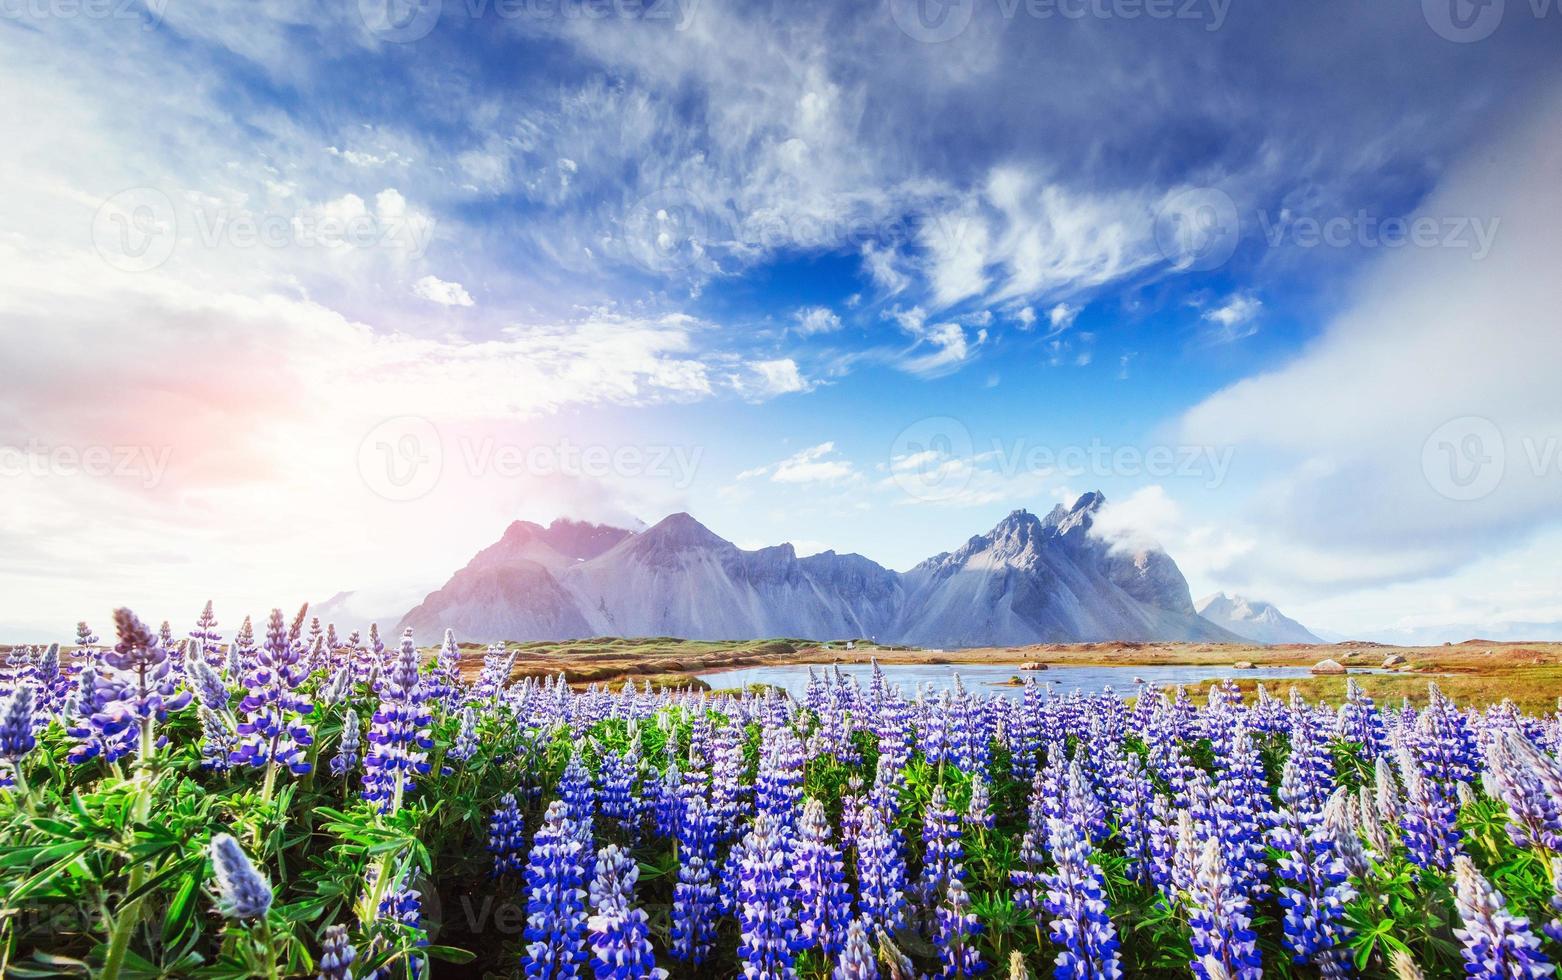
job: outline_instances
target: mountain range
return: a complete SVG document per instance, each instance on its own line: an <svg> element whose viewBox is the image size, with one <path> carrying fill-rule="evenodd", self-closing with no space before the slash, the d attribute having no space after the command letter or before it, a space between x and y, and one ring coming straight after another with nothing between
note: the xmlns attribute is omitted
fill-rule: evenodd
<svg viewBox="0 0 1562 980"><path fill-rule="evenodd" d="M1223 592L1217 592L1198 601L1194 606L1201 616L1244 638L1263 644L1319 644L1325 642L1298 622L1284 615L1272 603Z"/></svg>
<svg viewBox="0 0 1562 980"><path fill-rule="evenodd" d="M1197 614L1186 582L1173 560L1159 549L1122 550L1090 532L1103 495L1088 492L1070 507L1058 506L1042 518L1020 509L954 551L935 555L902 574L859 555L828 551L800 558L791 543L746 551L681 512L641 532L561 519L547 526L519 520L400 620L422 642L432 642L448 627L461 639L479 642L570 639L594 636L661 636L721 640L781 637L826 640L864 637L931 648L1111 640L1241 642L1240 635Z"/></svg>

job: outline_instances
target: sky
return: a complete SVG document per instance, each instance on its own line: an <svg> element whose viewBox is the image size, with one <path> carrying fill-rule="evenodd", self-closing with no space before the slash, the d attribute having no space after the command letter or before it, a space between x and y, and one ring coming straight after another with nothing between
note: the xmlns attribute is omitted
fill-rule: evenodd
<svg viewBox="0 0 1562 980"><path fill-rule="evenodd" d="M1121 546L1164 546L1199 596L1219 589L1269 600L1321 633L1375 638L1562 637L1562 62L1562 7L1539 0L1265 3L1248 0L775 0L345 0L337 5L265 0L25 0L0 13L0 637L67 639L82 618L103 630L115 605L180 624L212 598L223 622L347 591L394 617L520 518L649 523L683 510L739 545L858 552L897 569L958 546L1018 507L1041 512L1095 488L1108 497L1098 532Z"/></svg>

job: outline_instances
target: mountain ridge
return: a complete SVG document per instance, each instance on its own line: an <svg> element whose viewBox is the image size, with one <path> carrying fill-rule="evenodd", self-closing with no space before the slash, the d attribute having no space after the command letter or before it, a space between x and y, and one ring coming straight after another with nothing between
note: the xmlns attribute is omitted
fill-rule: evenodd
<svg viewBox="0 0 1562 980"><path fill-rule="evenodd" d="M974 535L955 551L937 554L901 574L860 555L828 551L799 558L790 542L748 551L717 535L686 512L672 514L642 532L560 520L547 527L520 521L404 616L398 625L429 641L451 627L464 641L561 640L603 635L630 636L676 635L692 639L741 640L778 636L823 640L865 637L924 646L958 647L1097 640L1195 640L1238 643L1241 637L1197 615L1185 581L1172 559L1159 549L1121 551L1089 532L1105 497L1088 492L1071 507L1057 506L1043 518L1022 509L1013 511L986 534Z"/></svg>
<svg viewBox="0 0 1562 980"><path fill-rule="evenodd" d="M1222 591L1202 598L1194 606L1199 615L1246 639L1265 644L1299 643L1310 644L1321 644L1325 641L1297 621L1286 616L1272 603Z"/></svg>

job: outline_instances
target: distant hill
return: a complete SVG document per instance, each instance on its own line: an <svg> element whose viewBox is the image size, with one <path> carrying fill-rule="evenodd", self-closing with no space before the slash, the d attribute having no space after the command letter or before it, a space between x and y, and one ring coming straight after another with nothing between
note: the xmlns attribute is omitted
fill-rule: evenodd
<svg viewBox="0 0 1562 980"><path fill-rule="evenodd" d="M1068 508L1057 506L1043 519L1020 509L955 551L934 556L906 573L896 573L860 555L825 552L800 559L791 544L744 551L684 513L675 514L642 532L563 520L546 527L519 521L402 618L398 628L411 628L420 640L433 641L447 627L464 641L553 640L597 636L655 636L738 640L783 636L820 640L868 637L884 642L953 647L1104 640L1239 642L1241 637L1197 615L1185 580L1172 559L1160 550L1119 551L1089 532L1104 497L1091 492Z"/></svg>
<svg viewBox="0 0 1562 980"><path fill-rule="evenodd" d="M1202 617L1246 639L1263 644L1284 644L1288 643L1317 644L1326 642L1298 622L1284 615L1272 603L1223 592L1217 592L1198 601L1195 608Z"/></svg>

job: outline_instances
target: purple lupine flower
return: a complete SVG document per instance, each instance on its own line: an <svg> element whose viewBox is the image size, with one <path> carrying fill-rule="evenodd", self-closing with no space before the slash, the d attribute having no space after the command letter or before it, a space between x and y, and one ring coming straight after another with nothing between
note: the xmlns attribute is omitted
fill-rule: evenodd
<svg viewBox="0 0 1562 980"><path fill-rule="evenodd" d="M1490 794L1502 800L1509 809L1508 833L1515 845L1526 848L1538 845L1554 851L1562 849L1562 811L1557 800L1547 792L1544 778L1533 764L1520 760L1517 745L1523 736L1508 732L1492 740L1487 747L1485 780L1488 784ZM1549 766L1555 768L1555 761L1549 761Z"/></svg>
<svg viewBox="0 0 1562 980"><path fill-rule="evenodd" d="M1477 870L1467 856L1459 855L1454 860L1456 906L1463 925L1454 932L1462 943L1466 975L1477 980L1519 980L1552 976L1554 965L1539 951L1540 939L1534 935L1526 918L1514 915L1508 910L1505 900Z"/></svg>
<svg viewBox="0 0 1562 980"><path fill-rule="evenodd" d="M1414 722L1422 769L1432 781L1444 784L1472 781L1479 765L1479 748L1468 718L1442 694L1435 684L1429 684L1428 705Z"/></svg>
<svg viewBox="0 0 1562 980"><path fill-rule="evenodd" d="M1550 864L1550 871L1552 891L1548 903L1552 916L1542 927L1545 934L1555 942L1562 943L1562 858L1552 857Z"/></svg>
<svg viewBox="0 0 1562 980"><path fill-rule="evenodd" d="M566 805L560 799L551 802L534 840L526 870L528 902L527 907L526 947L522 959L525 976L537 978L560 978L581 976L588 959L586 936L585 845L571 822Z"/></svg>
<svg viewBox="0 0 1562 980"><path fill-rule="evenodd" d="M1346 685L1346 698L1338 713L1337 724L1341 737L1360 746L1362 758L1373 760L1389 750L1383 719L1373 700L1360 686L1354 678L1348 678Z"/></svg>
<svg viewBox="0 0 1562 980"><path fill-rule="evenodd" d="M193 643L191 653L193 658L203 660L212 668L218 665L212 662L221 648L222 638L218 628L218 622L214 613L212 600L208 600L199 616L195 627L188 635Z"/></svg>
<svg viewBox="0 0 1562 980"><path fill-rule="evenodd" d="M707 959L714 945L719 897L714 881L716 859L715 816L702 796L694 796L687 801L685 813L679 823L678 851L680 860L677 883L674 888L670 950L674 957L697 967Z"/></svg>
<svg viewBox="0 0 1562 980"><path fill-rule="evenodd" d="M1401 748L1399 754L1400 772L1405 784L1405 794L1399 825L1409 859L1420 867L1445 871L1451 869L1454 856L1460 851L1460 831L1455 827L1459 806L1455 793L1447 783L1433 780L1423 772L1419 758L1408 748Z"/></svg>
<svg viewBox="0 0 1562 980"><path fill-rule="evenodd" d="M525 840L524 821L514 794L505 794L490 820L490 831L487 849L493 856L492 877L498 877L511 873L519 873L524 869Z"/></svg>
<svg viewBox="0 0 1562 980"><path fill-rule="evenodd" d="M602 816L614 821L624 830L634 830L638 814L634 790L636 771L624 757L610 751L602 753L599 766L599 776L600 792L598 804Z"/></svg>
<svg viewBox="0 0 1562 980"><path fill-rule="evenodd" d="M428 731L432 721L421 686L417 650L409 628L404 634L395 667L381 680L381 700L371 720L368 738L370 747L364 759L363 797L376 804L382 812L396 812L406 791L415 787L415 777L430 772L426 753L434 745Z"/></svg>
<svg viewBox="0 0 1562 980"><path fill-rule="evenodd" d="M359 764L361 749L361 730L358 716L355 710L349 708L344 713L342 721L341 735L337 751L330 763L330 770L333 775L345 776L351 773Z"/></svg>
<svg viewBox="0 0 1562 980"><path fill-rule="evenodd" d="M119 642L102 656L103 664L117 673L122 682L121 707L130 713L138 730L149 723L163 721L169 712L181 709L188 704L192 696L189 691L179 691L169 653L130 609L115 609L114 617Z"/></svg>
<svg viewBox="0 0 1562 980"><path fill-rule="evenodd" d="M519 650L507 651L503 643L490 644L484 654L483 666L470 694L473 700L482 703L489 703L499 699L512 672Z"/></svg>
<svg viewBox="0 0 1562 980"><path fill-rule="evenodd" d="M566 806L571 825L584 842L592 837L596 807L596 795L590 772L586 767L577 748L562 774L558 786L559 798Z"/></svg>
<svg viewBox="0 0 1562 980"><path fill-rule="evenodd" d="M463 699L464 693L460 675L460 652L451 630L446 628L441 646L425 682L428 696L432 704L451 710Z"/></svg>
<svg viewBox="0 0 1562 980"><path fill-rule="evenodd" d="M905 925L905 890L907 886L906 869L898 831L888 827L878 809L870 804L862 809L860 821L860 834L856 843L860 906L864 916L876 927L893 931Z"/></svg>
<svg viewBox="0 0 1562 980"><path fill-rule="evenodd" d="M353 949L353 942L347 938L347 927L343 925L325 925L325 935L320 936L320 973L316 980L353 980L353 962L358 956L358 950Z"/></svg>
<svg viewBox="0 0 1562 980"><path fill-rule="evenodd" d="M333 706L343 703L351 695L354 682L351 667L343 663L331 676L330 680L321 688L319 700L326 706Z"/></svg>
<svg viewBox="0 0 1562 980"><path fill-rule="evenodd" d="M942 900L936 910L937 928L935 943L942 967L940 977L950 980L972 977L982 972L984 965L972 940L981 929L978 917L970 911L971 900L960 876L952 876L948 880Z"/></svg>
<svg viewBox="0 0 1562 980"><path fill-rule="evenodd" d="M295 692L308 676L308 666L300 662L302 650L288 637L280 609L273 609L268 625L266 642L256 654L244 681L246 693L238 706L245 719L236 727L241 740L231 759L232 764L262 767L284 766L296 774L306 773L311 769L304 752L314 739L304 720L313 713L313 704Z"/></svg>
<svg viewBox="0 0 1562 980"><path fill-rule="evenodd" d="M477 712L471 707L465 707L462 712L457 736L447 753L447 757L463 763L469 761L476 753L478 748L477 725Z"/></svg>
<svg viewBox="0 0 1562 980"><path fill-rule="evenodd" d="M992 830L996 823L996 815L991 811L989 783L979 776L973 779L971 793L965 816L966 824L972 828Z"/></svg>
<svg viewBox="0 0 1562 980"><path fill-rule="evenodd" d="M1027 827L1022 836L1018 856L1019 866L1010 872L1014 904L1021 909L1037 909L1041 907L1042 868L1045 857L1044 847L1049 803L1047 798L1048 780L1045 770L1038 769L1034 776L1027 807Z"/></svg>
<svg viewBox="0 0 1562 980"><path fill-rule="evenodd" d="M677 838L686 803L682 790L682 775L676 762L671 762L656 785L656 798L653 810L653 820L657 835L668 839Z"/></svg>
<svg viewBox="0 0 1562 980"><path fill-rule="evenodd" d="M1089 840L1071 823L1054 819L1049 824L1049 843L1056 862L1056 871L1043 876L1046 889L1044 908L1054 916L1049 926L1051 940L1063 948L1056 958L1055 977L1059 980L1115 980L1122 976L1118 955L1119 942L1104 899L1104 875L1092 861Z"/></svg>
<svg viewBox="0 0 1562 980"><path fill-rule="evenodd" d="M213 711L225 713L229 711L231 696L228 686L221 676L204 658L200 657L192 660L187 666L186 675L187 681L193 687L197 700L205 707Z"/></svg>
<svg viewBox="0 0 1562 980"><path fill-rule="evenodd" d="M78 658L86 656L92 646L98 642L98 637L84 620L77 623L75 643L75 654Z"/></svg>
<svg viewBox="0 0 1562 980"><path fill-rule="evenodd" d="M766 733L762 741L763 748L755 784L755 805L760 812L767 812L780 818L779 824L788 823L801 799L805 758L803 745L791 728L783 728L777 731Z"/></svg>
<svg viewBox="0 0 1562 980"><path fill-rule="evenodd" d="M32 751L36 744L34 729L34 690L31 684L22 682L0 703L0 758L14 765L19 765L22 758Z"/></svg>
<svg viewBox="0 0 1562 980"><path fill-rule="evenodd" d="M1323 817L1323 827L1350 876L1365 878L1370 872L1367 852L1362 843L1361 828L1357 825L1358 814L1354 798L1346 787L1340 787L1333 795L1325 809Z"/></svg>
<svg viewBox="0 0 1562 980"><path fill-rule="evenodd" d="M791 865L796 878L799 907L797 921L801 945L820 948L829 958L840 953L844 945L847 922L851 917L851 897L844 880L844 865L840 849L835 844L829 821L822 803L810 797L804 806L792 852Z"/></svg>
<svg viewBox="0 0 1562 980"><path fill-rule="evenodd" d="M831 980L879 980L880 974L874 949L869 938L869 928L862 919L853 919L848 927L844 948L831 975Z"/></svg>
<svg viewBox="0 0 1562 980"><path fill-rule="evenodd" d="M1292 951L1294 963L1315 965L1325 977L1345 976L1348 971L1348 953L1344 945L1349 935L1344 923L1344 904L1355 898L1355 892L1347 883L1347 869L1321 815L1287 808L1279 813L1270 843L1279 854L1275 873L1280 882L1279 903L1285 911L1283 922L1285 945Z"/></svg>
<svg viewBox="0 0 1562 980"><path fill-rule="evenodd" d="M269 882L253 865L237 841L230 834L220 833L211 840L209 852L216 881L217 909L224 916L244 920L265 918L271 906L273 895Z"/></svg>
<svg viewBox="0 0 1562 980"><path fill-rule="evenodd" d="M635 860L614 843L598 851L595 875L589 889L592 913L588 919L593 971L597 980L642 980L646 978L665 980L667 972L657 968L649 939L649 930L646 912L634 904L634 888L640 870Z"/></svg>
<svg viewBox="0 0 1562 980"><path fill-rule="evenodd" d="M1197 865L1188 898L1190 905L1188 918L1192 941L1193 960L1190 965L1194 975L1202 980L1215 980L1203 964L1204 957L1212 957L1232 980L1263 980L1263 970L1251 920L1250 905L1246 897L1235 891L1218 838L1210 838L1205 845Z"/></svg>
<svg viewBox="0 0 1562 980"><path fill-rule="evenodd" d="M789 854L775 815L761 808L744 840L734 850L738 872L735 899L741 930L741 941L737 951L745 977L755 980L778 980L795 977L793 949L796 940L792 877L788 874Z"/></svg>
<svg viewBox="0 0 1562 980"><path fill-rule="evenodd" d="M1273 819L1271 797L1262 760L1249 731L1240 725L1230 736L1227 756L1216 761L1219 768L1213 807L1209 817L1228 854L1228 866L1235 886L1245 894L1255 896L1263 893L1266 868L1265 838Z"/></svg>
<svg viewBox="0 0 1562 980"><path fill-rule="evenodd" d="M1299 693L1293 689L1291 705L1292 723L1289 754L1282 775L1280 793L1290 807L1320 815L1335 787L1334 767L1327 740L1310 707L1301 701Z"/></svg>
<svg viewBox="0 0 1562 980"><path fill-rule="evenodd" d="M202 704L198 710L202 725L203 735L201 745L202 767L222 771L231 769L231 757L235 747L235 734L228 716L213 710Z"/></svg>
<svg viewBox="0 0 1562 980"><path fill-rule="evenodd" d="M322 937L322 950L317 964L319 968L318 980L353 980L352 965L356 958L356 951L350 941L346 926L339 924L333 924L326 929Z"/></svg>
<svg viewBox="0 0 1562 980"><path fill-rule="evenodd" d="M112 763L135 749L139 735L139 729L134 715L123 702L125 684L89 664L80 669L75 688L68 697L62 713L68 734L77 741L66 757L71 764L81 764L100 756L105 763Z"/></svg>
<svg viewBox="0 0 1562 980"><path fill-rule="evenodd" d="M922 836L924 845L923 866L920 884L924 905L930 911L939 904L949 878L960 873L960 862L964 852L960 836L960 818L949 803L942 784L936 786L923 816Z"/></svg>

